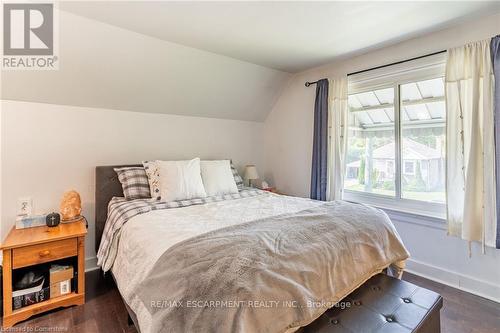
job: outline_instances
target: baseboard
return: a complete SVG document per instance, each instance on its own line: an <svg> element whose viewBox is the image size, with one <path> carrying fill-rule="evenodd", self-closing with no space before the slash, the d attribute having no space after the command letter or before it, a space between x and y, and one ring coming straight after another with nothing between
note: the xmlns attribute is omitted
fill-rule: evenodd
<svg viewBox="0 0 500 333"><path fill-rule="evenodd" d="M85 271L87 272L99 269L99 266L97 266L97 257L91 257L85 259Z"/></svg>
<svg viewBox="0 0 500 333"><path fill-rule="evenodd" d="M494 301L500 303L500 285L496 285L490 282L478 279L470 276L455 272L419 261L412 259L408 259L406 269L408 272L451 287Z"/></svg>

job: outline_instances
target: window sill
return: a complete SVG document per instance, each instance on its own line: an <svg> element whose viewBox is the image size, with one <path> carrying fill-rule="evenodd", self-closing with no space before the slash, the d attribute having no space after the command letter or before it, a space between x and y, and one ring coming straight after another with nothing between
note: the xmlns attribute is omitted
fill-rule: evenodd
<svg viewBox="0 0 500 333"><path fill-rule="evenodd" d="M365 204L375 207L384 211L393 220L399 222L415 224L442 230L446 230L446 222L444 205L424 202L417 202L409 200L399 201L384 196L357 192L345 190L344 192L343 199L350 202Z"/></svg>
<svg viewBox="0 0 500 333"><path fill-rule="evenodd" d="M441 230L446 230L446 219L439 217L428 216L419 214L401 211L386 208L376 207L387 213L388 216L394 221L414 224Z"/></svg>

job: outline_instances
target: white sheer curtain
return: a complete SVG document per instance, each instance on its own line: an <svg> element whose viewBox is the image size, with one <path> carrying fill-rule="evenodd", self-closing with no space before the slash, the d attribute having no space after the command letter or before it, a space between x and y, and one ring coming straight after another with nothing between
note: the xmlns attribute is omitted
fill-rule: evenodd
<svg viewBox="0 0 500 333"><path fill-rule="evenodd" d="M327 200L337 200L342 199L342 195L345 169L345 158L347 141L347 130L348 96L347 92L348 88L347 80L347 76L330 80L329 85L329 139L328 162L328 177Z"/></svg>
<svg viewBox="0 0 500 333"><path fill-rule="evenodd" d="M452 235L460 237L468 241L478 241L487 246L495 246L496 222L495 200L496 196L495 183L494 126L493 98L494 94L494 79L490 54L490 40L483 40L448 50L446 70L447 144L447 177L446 181L448 232Z"/></svg>

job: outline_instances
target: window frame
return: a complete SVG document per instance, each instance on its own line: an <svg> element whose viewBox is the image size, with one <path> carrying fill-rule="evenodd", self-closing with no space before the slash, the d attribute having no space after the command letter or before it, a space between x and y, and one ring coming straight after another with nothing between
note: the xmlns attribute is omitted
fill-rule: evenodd
<svg viewBox="0 0 500 333"><path fill-rule="evenodd" d="M389 88L394 89L394 115L395 157L394 169L395 197L379 194L343 189L343 199L348 201L369 204L383 209L415 215L431 217L435 220L441 221L446 218L446 205L442 203L430 202L402 198L401 178L404 170L402 162L401 122L400 118L402 101L400 101L401 86L410 83L438 78L445 76L445 53L427 57L354 75L348 77L348 95Z"/></svg>

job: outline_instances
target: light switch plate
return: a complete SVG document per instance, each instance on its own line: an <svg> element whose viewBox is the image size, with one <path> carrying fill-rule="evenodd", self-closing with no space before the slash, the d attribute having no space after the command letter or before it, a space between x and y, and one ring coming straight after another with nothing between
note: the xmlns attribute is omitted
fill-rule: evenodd
<svg viewBox="0 0 500 333"><path fill-rule="evenodd" d="M33 214L33 201L31 197L23 197L18 199L18 211L17 215L20 216L29 216Z"/></svg>

